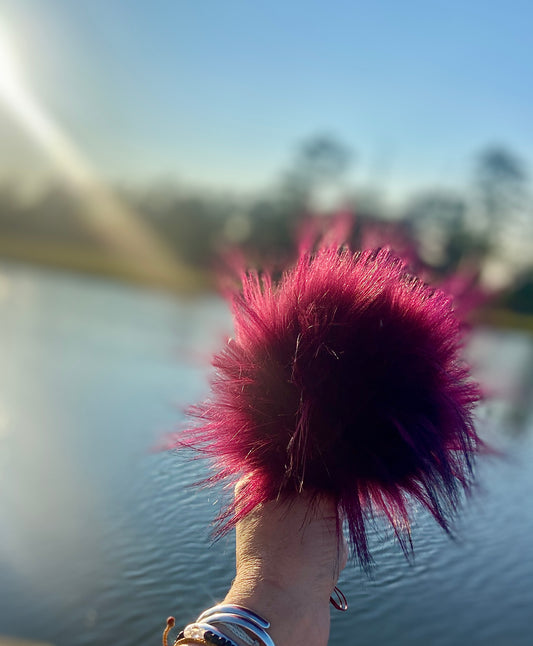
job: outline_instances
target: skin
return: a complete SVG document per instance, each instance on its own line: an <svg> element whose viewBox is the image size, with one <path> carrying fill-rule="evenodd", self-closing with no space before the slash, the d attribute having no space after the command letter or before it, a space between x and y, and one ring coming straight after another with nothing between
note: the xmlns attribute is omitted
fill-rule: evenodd
<svg viewBox="0 0 533 646"><path fill-rule="evenodd" d="M243 605L257 612L271 623L270 634L277 646L293 646L298 643L304 643L308 646L327 646L330 628L330 608L329 599L347 559L347 547L343 537L338 535L336 506L332 500L325 498L314 500L302 493L285 503L273 501L259 506L236 526L236 576L224 602Z"/></svg>

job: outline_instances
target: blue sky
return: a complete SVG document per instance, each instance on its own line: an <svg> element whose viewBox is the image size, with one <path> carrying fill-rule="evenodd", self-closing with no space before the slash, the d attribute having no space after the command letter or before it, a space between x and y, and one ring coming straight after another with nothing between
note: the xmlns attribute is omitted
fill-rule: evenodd
<svg viewBox="0 0 533 646"><path fill-rule="evenodd" d="M296 144L316 133L331 133L354 150L357 160L352 173L357 183L377 182L397 196L416 187L438 185L459 186L469 181L474 155L489 144L503 143L531 164L533 157L533 47L532 43L533 5L530 1L396 1L380 2L292 0L167 0L141 1L127 0L0 0L0 14L14 41L26 81L36 99L59 124L102 176L114 180L145 183L170 178L202 185L251 189L267 186L289 163ZM0 104L0 176L23 174L29 178L48 173L48 161Z"/></svg>

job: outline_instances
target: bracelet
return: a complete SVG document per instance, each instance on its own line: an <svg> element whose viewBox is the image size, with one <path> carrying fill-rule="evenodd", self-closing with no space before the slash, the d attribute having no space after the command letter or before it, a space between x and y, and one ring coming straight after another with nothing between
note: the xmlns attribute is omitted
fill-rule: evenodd
<svg viewBox="0 0 533 646"><path fill-rule="evenodd" d="M274 646L273 639L264 631L270 627L270 623L252 610L236 604L221 604L204 611L199 619L221 624L228 631L232 633L242 640L248 646Z"/></svg>
<svg viewBox="0 0 533 646"><path fill-rule="evenodd" d="M199 620L203 619L215 613L230 613L241 617L247 619L261 628L266 629L270 628L270 623L255 612L242 606L233 604L219 604L205 611L200 615Z"/></svg>
<svg viewBox="0 0 533 646"><path fill-rule="evenodd" d="M261 646L276 646L268 633L256 622L243 617L241 612L238 616L237 614L228 612L224 613L218 613L215 611L204 617L204 620L217 624L227 624L239 626L245 629L258 640Z"/></svg>
<svg viewBox="0 0 533 646"><path fill-rule="evenodd" d="M237 646L237 644L210 624L206 623L195 623L187 626L184 630L184 638L202 639L207 643L215 644L217 646Z"/></svg>
<svg viewBox="0 0 533 646"><path fill-rule="evenodd" d="M260 646L259 642L250 636L244 629L239 626L233 624L225 623L223 626L225 631L236 637L247 646Z"/></svg>
<svg viewBox="0 0 533 646"><path fill-rule="evenodd" d="M214 626L224 627L250 646L276 646L266 630L270 627L270 623L253 611L242 606L230 604L220 604L203 612L194 623L188 625L177 636L174 646L184 645L188 643L195 644L213 644L217 646L238 646L233 640ZM168 646L168 634L175 624L174 618L170 616L167 620L167 625L163 634L163 646ZM246 633L246 640L242 635Z"/></svg>
<svg viewBox="0 0 533 646"><path fill-rule="evenodd" d="M198 618L195 623L187 625L184 630L180 632L174 644L176 646L183 644L213 644L217 646L238 646L232 639L211 624L216 624L224 627L244 642L249 646L276 646L266 630L271 626L269 622L253 611L240 605L228 604L219 604L203 612ZM346 598L339 588L335 585L334 596L329 597L331 603L337 610L346 611L348 607ZM170 631L174 626L175 622L174 617L169 617L163 636L163 646L168 646L167 638Z"/></svg>

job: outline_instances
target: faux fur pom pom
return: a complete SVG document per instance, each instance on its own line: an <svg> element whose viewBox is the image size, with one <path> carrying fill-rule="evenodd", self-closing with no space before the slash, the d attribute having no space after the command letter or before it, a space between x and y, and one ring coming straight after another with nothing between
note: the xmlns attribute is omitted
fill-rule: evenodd
<svg viewBox="0 0 533 646"><path fill-rule="evenodd" d="M304 491L332 496L337 502L339 517L347 523L352 548L363 566L371 561L367 538L367 522L374 513L385 513L405 551L409 550L409 502L412 497L426 507L446 532L463 493L472 484L472 459L482 446L473 425L473 409L481 394L461 356L462 334L449 297L409 273L402 260L386 249L357 252L334 245L301 254L297 264L276 283L267 275L244 274L242 292L232 298L235 336L215 358L211 400L191 409L198 424L183 434L177 444L195 449L212 460L214 470L209 482L250 476L236 499L219 519L221 532L228 529L260 503Z"/></svg>

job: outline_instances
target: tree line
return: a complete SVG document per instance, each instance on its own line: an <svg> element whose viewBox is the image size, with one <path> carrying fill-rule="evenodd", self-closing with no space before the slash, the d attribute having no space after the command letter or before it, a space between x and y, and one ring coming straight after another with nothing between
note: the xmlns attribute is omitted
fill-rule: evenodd
<svg viewBox="0 0 533 646"><path fill-rule="evenodd" d="M115 189L119 197L169 247L180 262L198 271L209 272L221 257L236 249L257 266L280 266L294 255L299 231L311 218L325 226L327 219L340 210L356 215L352 242L356 245L365 244L367 239L406 247L426 269L443 278L466 268L481 282L494 282L502 292L502 303L518 311L533 312L533 204L529 177L525 163L505 146L488 147L477 156L465 188L453 191L439 187L421 189L392 211L382 204L379 191L370 192L350 185L349 170L355 165L353 152L333 137L318 135L304 142L296 151L288 168L269 189L251 196L220 194L170 184L154 186L148 189ZM31 241L32 247L54 243L57 247L100 251L102 243L81 214L83 205L78 194L59 182L48 186L35 200L21 199L16 186L5 181L0 188L0 252L9 255L9 243L16 240L19 255L24 256L24 241Z"/></svg>

